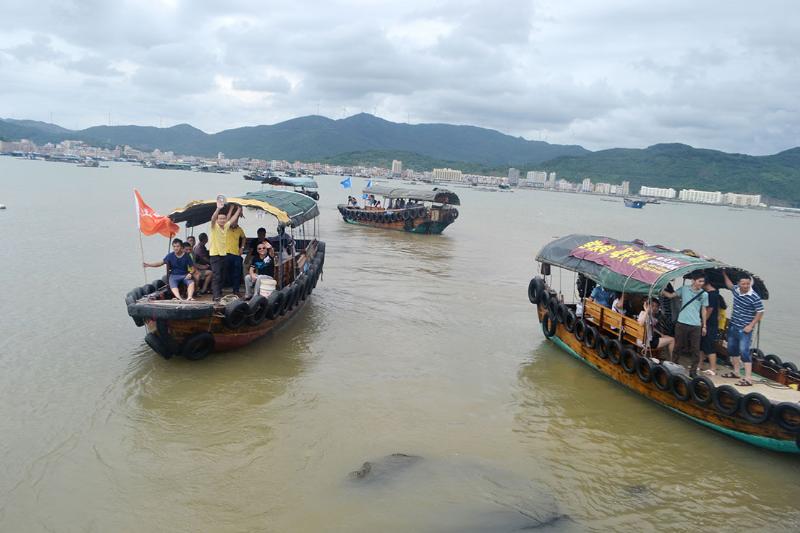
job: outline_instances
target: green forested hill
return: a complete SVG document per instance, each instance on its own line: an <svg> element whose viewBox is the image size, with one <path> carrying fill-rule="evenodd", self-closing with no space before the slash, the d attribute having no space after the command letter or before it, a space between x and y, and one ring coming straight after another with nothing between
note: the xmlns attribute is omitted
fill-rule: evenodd
<svg viewBox="0 0 800 533"><path fill-rule="evenodd" d="M641 185L661 187L686 188L715 191L761 194L773 202L800 205L800 148L795 148L769 156L752 156L695 148L681 144L659 144L643 149L614 149L599 151L580 157L560 157L538 165L532 165L528 170L544 170L557 172L558 176L573 181L589 177L595 182L600 181L617 183L623 180L631 181L631 191L637 191Z"/></svg>
<svg viewBox="0 0 800 533"><path fill-rule="evenodd" d="M432 159L457 161L496 166L535 163L565 155L578 155L589 153L583 147L571 145L554 145L539 141L531 141L483 128L443 124L401 124L391 122L364 113L339 120L316 116L306 116L277 124L232 129L209 135L186 124L165 128L130 126L100 126L78 131L65 130L52 125L30 121L0 120L0 136L9 139L27 138L39 143L72 139L103 146L127 145L148 152L156 148L181 154L215 157L219 151L233 158L249 157L265 159L316 161L348 152L379 151L398 151L413 152Z"/></svg>

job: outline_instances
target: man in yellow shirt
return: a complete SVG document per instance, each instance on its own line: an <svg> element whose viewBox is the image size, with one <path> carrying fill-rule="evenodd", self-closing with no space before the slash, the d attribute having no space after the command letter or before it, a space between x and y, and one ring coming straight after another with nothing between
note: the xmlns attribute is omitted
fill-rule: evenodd
<svg viewBox="0 0 800 533"><path fill-rule="evenodd" d="M212 290L213 298L215 302L220 300L222 293L222 285L225 278L225 269L227 250L227 235L232 223L237 222L241 212L241 208L237 206L235 210L233 205L230 206L227 214L221 212L224 206L224 198L218 195L217 202L217 207L212 216L211 221L209 245L209 253L212 272Z"/></svg>
<svg viewBox="0 0 800 533"><path fill-rule="evenodd" d="M245 233L236 220L232 220L226 234L226 270L229 283L235 296L240 296L240 290L243 279L243 265L242 254L246 240Z"/></svg>

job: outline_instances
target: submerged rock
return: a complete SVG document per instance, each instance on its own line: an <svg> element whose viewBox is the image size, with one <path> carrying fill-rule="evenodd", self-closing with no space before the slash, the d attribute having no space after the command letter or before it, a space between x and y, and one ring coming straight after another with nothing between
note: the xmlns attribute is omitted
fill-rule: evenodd
<svg viewBox="0 0 800 533"><path fill-rule="evenodd" d="M365 462L362 466L348 475L348 482L355 488L363 491L359 496L363 499L371 499L370 506L388 522L407 524L410 530L421 528L427 531L494 532L537 530L562 530L575 529L576 524L560 511L556 500L545 486L509 471L478 461L459 457L440 459L398 453Z"/></svg>

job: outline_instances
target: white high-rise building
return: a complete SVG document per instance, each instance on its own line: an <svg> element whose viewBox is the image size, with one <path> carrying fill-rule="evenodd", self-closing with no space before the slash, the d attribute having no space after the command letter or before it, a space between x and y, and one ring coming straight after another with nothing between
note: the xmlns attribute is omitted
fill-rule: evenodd
<svg viewBox="0 0 800 533"><path fill-rule="evenodd" d="M539 171L527 171L527 180L534 186L543 186L547 181L547 172Z"/></svg>
<svg viewBox="0 0 800 533"><path fill-rule="evenodd" d="M761 195L750 195L734 193L727 193L723 195L723 203L736 206L749 207L758 207L761 203Z"/></svg>
<svg viewBox="0 0 800 533"><path fill-rule="evenodd" d="M555 188L556 184L556 173L554 172L549 172L547 182L545 183L545 187L548 188Z"/></svg>
<svg viewBox="0 0 800 533"><path fill-rule="evenodd" d="M722 193L718 191L704 191L689 189L685 189L680 191L678 198L679 200L683 201L699 203L716 204L722 203Z"/></svg>
<svg viewBox="0 0 800 533"><path fill-rule="evenodd" d="M592 183L590 178L585 178L582 180L581 189L580 187L581 192L592 192L593 188Z"/></svg>
<svg viewBox="0 0 800 533"><path fill-rule="evenodd" d="M398 160L393 160L392 165L392 169L391 171L393 176L398 176L398 177L402 174L403 170L403 166L402 161Z"/></svg>
<svg viewBox="0 0 800 533"><path fill-rule="evenodd" d="M517 186L519 181L520 173L518 169L511 167L508 171L508 181L509 185L513 186Z"/></svg>
<svg viewBox="0 0 800 533"><path fill-rule="evenodd" d="M622 181L621 186L622 191L621 192L622 195L627 196L631 193L629 192L630 188L630 182L628 181Z"/></svg>
<svg viewBox="0 0 800 533"><path fill-rule="evenodd" d="M436 181L462 181L463 177L461 171L448 168L442 168L440 169L433 169L432 175L432 179Z"/></svg>
<svg viewBox="0 0 800 533"><path fill-rule="evenodd" d="M639 195L642 196L657 197L670 199L674 199L676 196L676 190L672 188L661 188L642 186L640 189Z"/></svg>

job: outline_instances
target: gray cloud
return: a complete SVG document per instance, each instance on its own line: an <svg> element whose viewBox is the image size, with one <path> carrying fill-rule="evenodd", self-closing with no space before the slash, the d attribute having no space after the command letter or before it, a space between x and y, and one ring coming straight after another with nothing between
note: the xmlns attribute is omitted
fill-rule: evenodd
<svg viewBox="0 0 800 533"><path fill-rule="evenodd" d="M364 110L394 121L462 123L494 128L506 133L596 149L618 146L640 147L659 142L684 142L697 146L752 153L771 153L800 144L800 106L795 100L800 74L800 32L795 31L800 5L776 0L749 4L679 0L650 3L537 0L513 0L494 4L477 0L389 3L342 0L311 2L236 0L223 3L210 0L112 3L95 0L43 0L32 10L28 1L7 0L0 21L0 115L47 120L51 111L67 127L83 127L106 122L109 111L116 122L146 124L187 122L208 131L275 122L318 111L333 118Z"/></svg>

